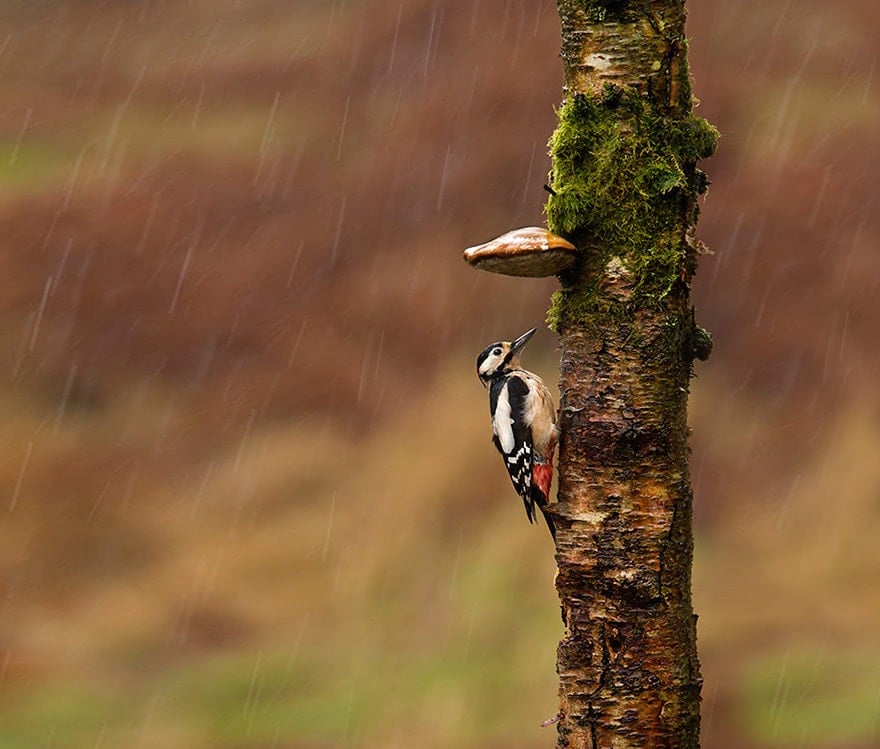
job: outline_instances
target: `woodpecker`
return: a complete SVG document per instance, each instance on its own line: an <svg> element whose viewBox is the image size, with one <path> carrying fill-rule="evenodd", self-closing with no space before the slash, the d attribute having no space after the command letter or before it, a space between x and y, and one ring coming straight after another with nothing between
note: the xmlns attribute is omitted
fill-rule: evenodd
<svg viewBox="0 0 880 749"><path fill-rule="evenodd" d="M550 393L541 378L519 367L519 353L536 331L534 327L512 342L501 341L490 344L477 357L477 374L482 384L489 390L490 410L493 433L493 443L501 454L514 487L523 500L529 522L534 523L536 505L541 511L551 533L555 539L555 527L547 509L553 470L552 464L558 433L555 421L555 409Z"/></svg>

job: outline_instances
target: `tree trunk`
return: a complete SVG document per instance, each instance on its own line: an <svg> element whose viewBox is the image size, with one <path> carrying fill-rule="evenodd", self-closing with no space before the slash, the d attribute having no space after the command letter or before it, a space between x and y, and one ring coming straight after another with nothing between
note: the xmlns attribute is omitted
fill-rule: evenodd
<svg viewBox="0 0 880 749"><path fill-rule="evenodd" d="M701 245L692 235L698 212L697 199L709 183L695 163L713 153L718 132L704 120L693 117L683 0L559 0L566 95L550 145L553 160L547 212L550 229L571 239L579 249L577 262L564 276L547 318L561 335L559 503L556 507L558 589L566 631L557 651L561 702L557 747L651 747L698 747L700 675L691 597L692 499L688 469L687 391L694 357L706 358L712 342L695 324L688 293Z"/></svg>

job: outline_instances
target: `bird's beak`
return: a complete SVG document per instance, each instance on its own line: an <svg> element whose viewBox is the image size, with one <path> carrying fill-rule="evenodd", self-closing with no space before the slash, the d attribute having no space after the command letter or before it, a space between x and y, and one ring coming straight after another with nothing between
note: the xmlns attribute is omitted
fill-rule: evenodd
<svg viewBox="0 0 880 749"><path fill-rule="evenodd" d="M537 328L533 328L528 331L515 340L511 345L511 352L515 354L519 352L536 332Z"/></svg>

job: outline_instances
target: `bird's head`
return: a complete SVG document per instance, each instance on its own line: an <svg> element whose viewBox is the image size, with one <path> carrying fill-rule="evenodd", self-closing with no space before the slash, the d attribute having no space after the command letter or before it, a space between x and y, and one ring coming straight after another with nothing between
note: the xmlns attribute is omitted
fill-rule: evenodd
<svg viewBox="0 0 880 749"><path fill-rule="evenodd" d="M501 341L490 344L477 356L477 370L478 376L484 387L488 387L490 381L519 366L519 353L536 331L535 327L522 335L514 341Z"/></svg>

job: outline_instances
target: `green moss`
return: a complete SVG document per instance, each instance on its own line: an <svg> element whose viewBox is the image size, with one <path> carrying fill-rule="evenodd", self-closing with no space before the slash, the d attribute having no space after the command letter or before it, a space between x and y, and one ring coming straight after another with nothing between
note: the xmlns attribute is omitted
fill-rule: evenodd
<svg viewBox="0 0 880 749"><path fill-rule="evenodd" d="M569 237L586 250L581 259L595 283L580 283L578 295L571 293L563 276L563 293L555 295L547 320L557 331L566 319L606 313L616 306L598 295L598 279L607 263L615 257L633 281L632 305L654 304L665 297L682 275L688 253L682 229L689 206L693 205L700 180L695 161L712 155L718 138L717 130L702 118L672 119L657 113L637 94L608 85L601 96L578 94L568 99L558 112L559 123L549 142L553 164L549 180L554 192L545 206L550 230Z"/></svg>
<svg viewBox="0 0 880 749"><path fill-rule="evenodd" d="M572 4L584 13L589 21L599 23L615 19L622 19L635 14L635 11L629 7L632 3L625 0L574 0L576 1Z"/></svg>
<svg viewBox="0 0 880 749"><path fill-rule="evenodd" d="M575 294L566 286L552 294L546 322L550 329L561 332L564 323L571 320L579 320L588 329L594 329L610 321L630 326L634 319L634 306L615 304L599 292L598 285L590 281L585 287L581 287L581 293Z"/></svg>
<svg viewBox="0 0 880 749"><path fill-rule="evenodd" d="M694 324L692 338L692 350L695 357L703 362L708 359L714 347L714 341L709 331L702 327Z"/></svg>

